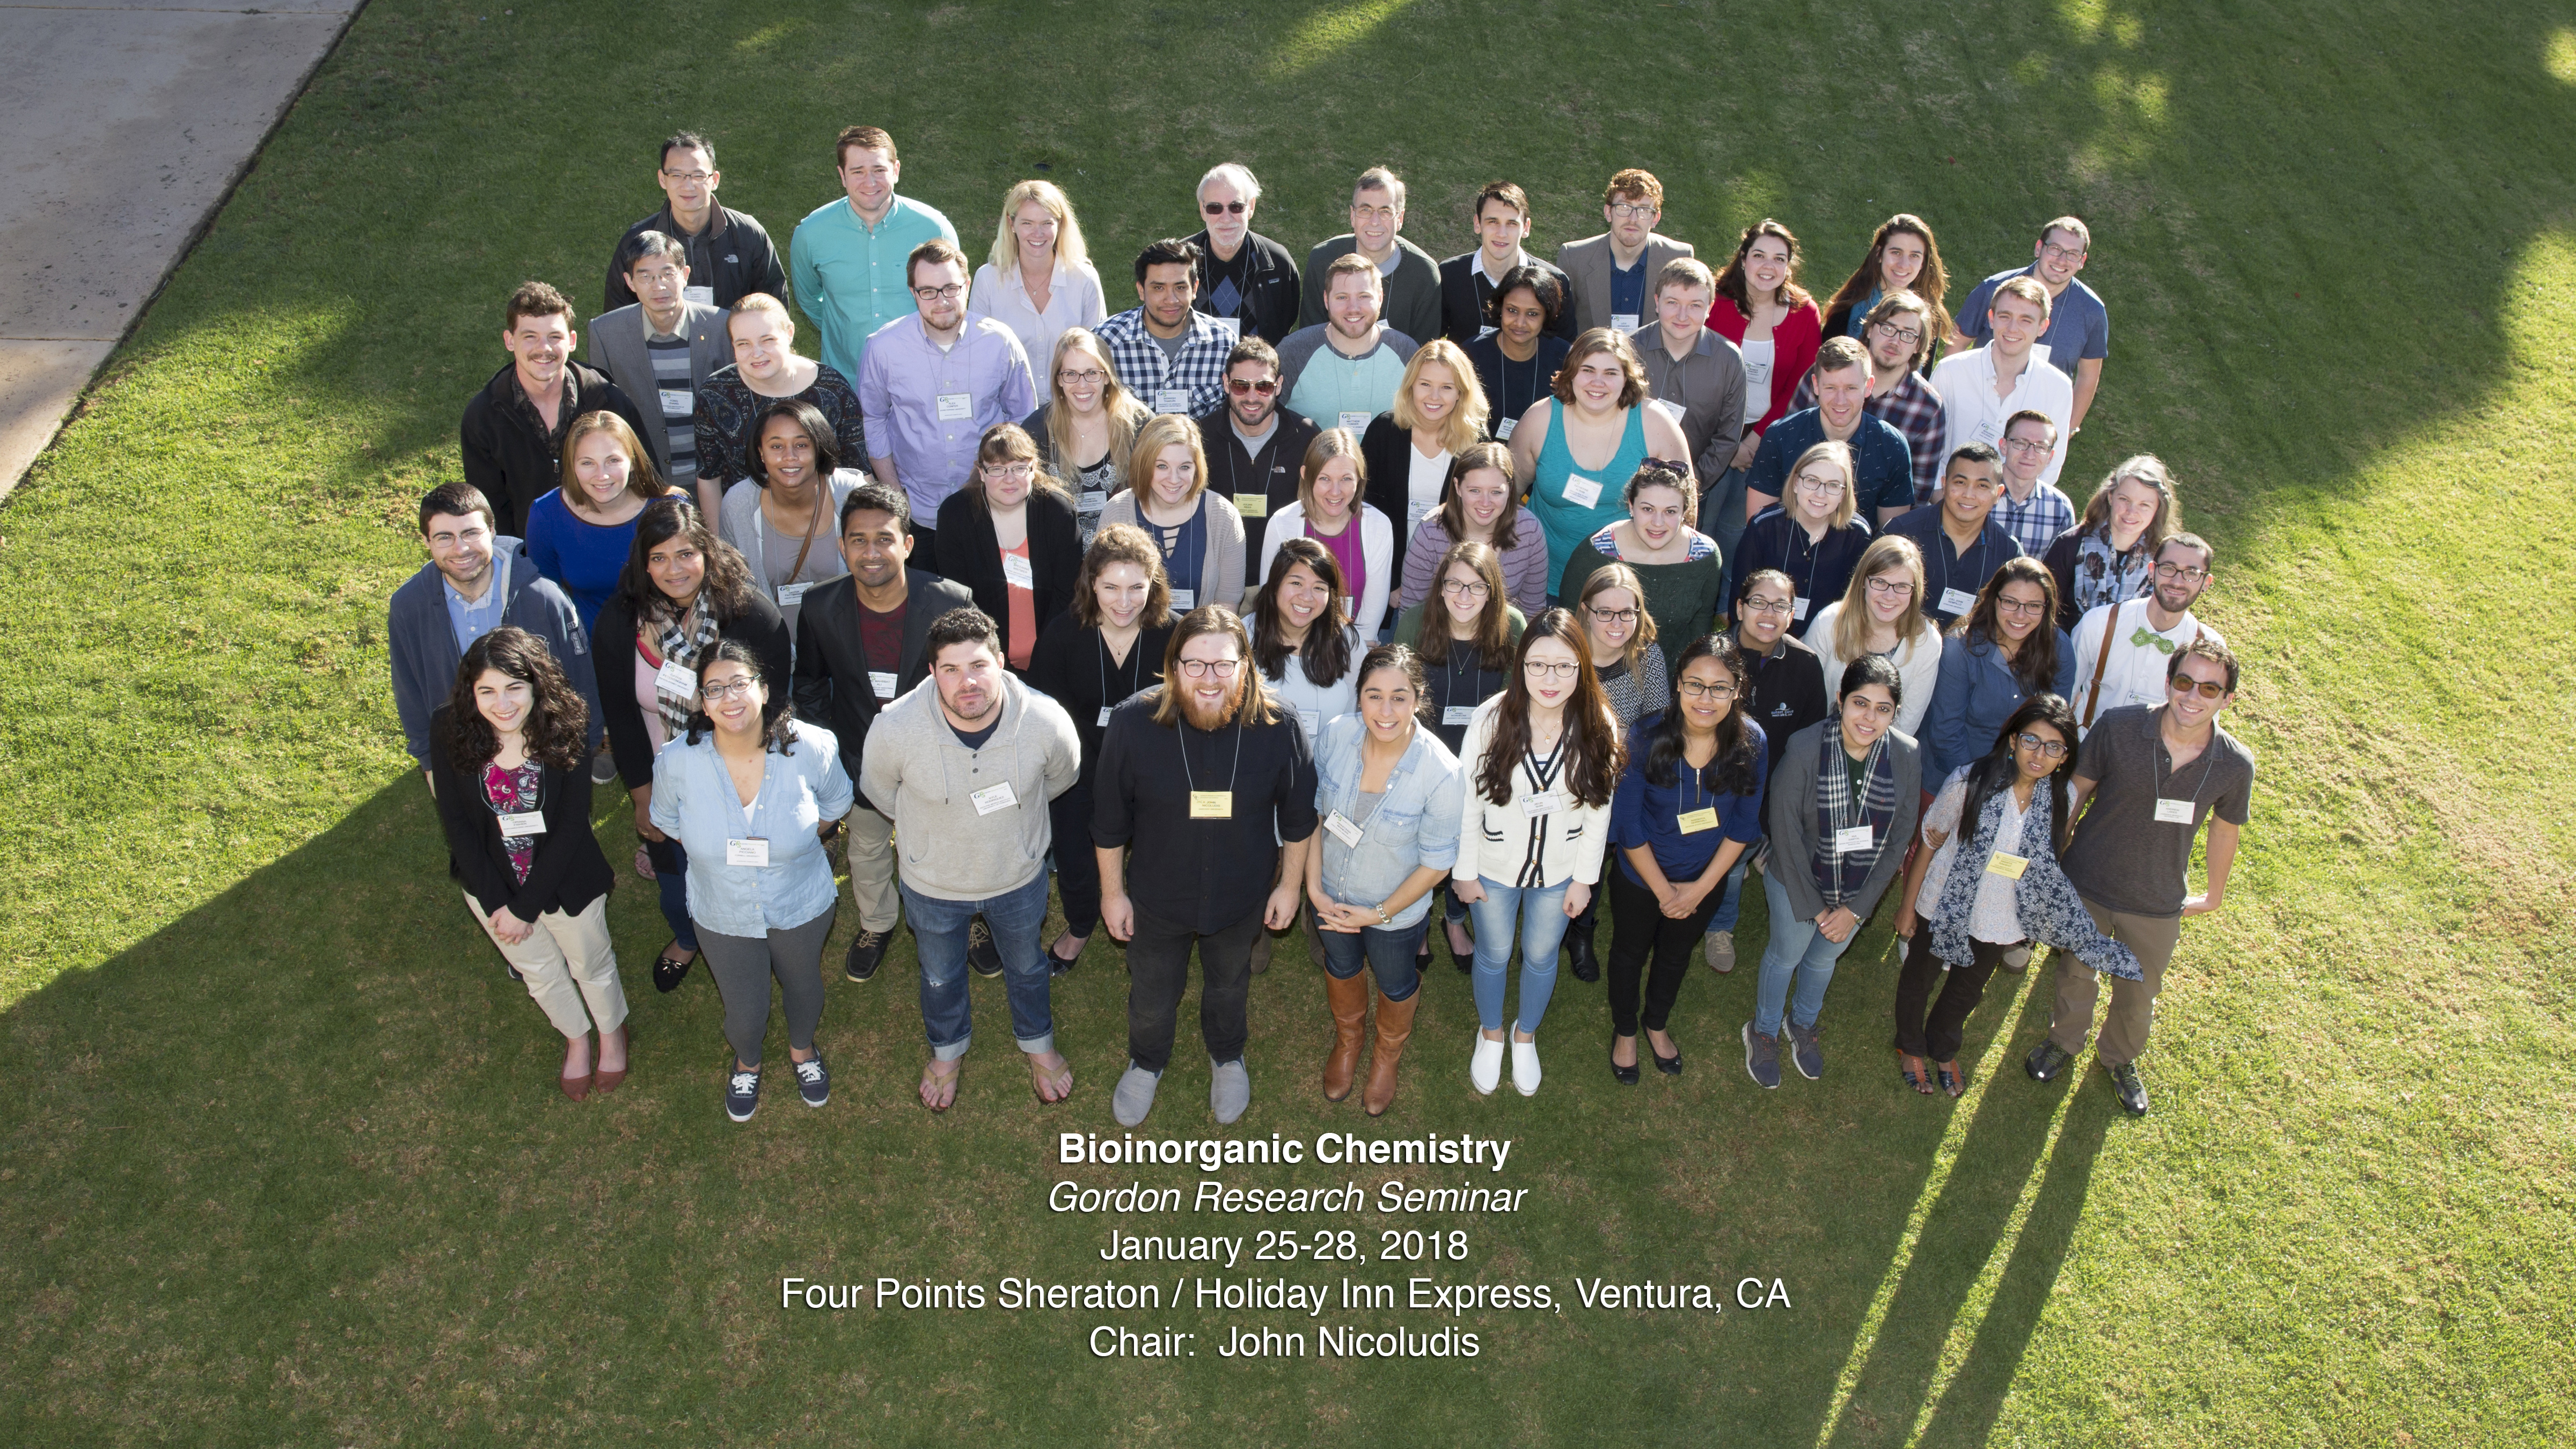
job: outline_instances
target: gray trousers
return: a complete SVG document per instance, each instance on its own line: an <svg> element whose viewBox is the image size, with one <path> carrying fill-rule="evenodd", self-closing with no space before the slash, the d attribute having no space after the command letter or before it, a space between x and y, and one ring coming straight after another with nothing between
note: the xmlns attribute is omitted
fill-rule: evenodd
<svg viewBox="0 0 2576 1449"><path fill-rule="evenodd" d="M809 922L787 930L772 929L762 938L730 936L699 925L700 947L725 1007L724 1032L742 1066L760 1066L771 1001L770 982L774 979L783 1002L791 1049L811 1051L824 1000L819 961L838 912L836 906Z"/></svg>

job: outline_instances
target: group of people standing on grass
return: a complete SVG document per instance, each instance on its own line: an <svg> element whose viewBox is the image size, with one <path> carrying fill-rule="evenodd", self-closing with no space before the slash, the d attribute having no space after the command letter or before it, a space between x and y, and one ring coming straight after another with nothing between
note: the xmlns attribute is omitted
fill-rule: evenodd
<svg viewBox="0 0 2576 1449"><path fill-rule="evenodd" d="M2136 1064L2182 918L2219 905L2251 793L2252 755L2217 724L2239 685L2236 656L2193 612L2215 565L2153 455L2116 463L2079 513L2056 484L2108 349L2082 221L2049 221L2028 264L1987 277L1954 314L1931 228L1899 213L1824 304L1799 287L1797 238L1764 219L1715 272L1659 231L1662 184L1632 168L1606 186L1603 233L1532 257L1527 195L1499 181L1474 198L1478 249L1438 263L1403 238L1404 182L1375 166L1353 187L1350 230L1295 260L1251 228L1261 186L1235 162L1201 179L1202 230L1139 251L1135 307L1113 316L1066 194L1042 180L1009 189L988 260L972 274L944 215L903 195L893 139L853 126L834 145L843 195L803 219L783 265L757 220L719 205L713 147L684 132L660 151L666 206L620 241L586 367L563 295L531 281L505 307L506 364L465 410L464 475L420 502L428 564L390 603L397 711L436 799L467 906L566 1040L561 1089L579 1099L623 1082L630 1032L604 908L615 874L588 823L593 787L622 782L670 935L651 974L669 992L703 955L725 1005L728 1115L754 1114L774 1000L801 1100L823 1106L831 1079L817 1041L839 843L858 916L842 974L873 980L901 922L915 935L930 1110L953 1103L972 1032L967 972L1003 977L1013 1033L1041 1102L1074 1090L1049 1000L1102 925L1126 948L1130 1036L1112 1113L1142 1123L1169 1068L1194 953L1213 1116L1231 1124L1249 1107L1247 998L1278 933L1303 929L1334 1029L1320 1090L1388 1111L1439 940L1473 988L1472 1088L1535 1094L1559 965L1606 988L1614 1080L1684 1070L1671 1019L1694 959L1731 974L1745 881L1761 876L1768 923L1742 1047L1756 1083L1822 1075L1821 1010L1838 961L1889 897L1903 950L1891 1043L1904 1084L1959 1096L1964 1027L1991 976L2053 948L2054 1021L2025 1070L2055 1079L2092 1034L2102 973L2114 979L2096 1055L2132 1114L2148 1107ZM789 282L822 356L798 356ZM2206 889L2188 881L2206 821Z"/></svg>

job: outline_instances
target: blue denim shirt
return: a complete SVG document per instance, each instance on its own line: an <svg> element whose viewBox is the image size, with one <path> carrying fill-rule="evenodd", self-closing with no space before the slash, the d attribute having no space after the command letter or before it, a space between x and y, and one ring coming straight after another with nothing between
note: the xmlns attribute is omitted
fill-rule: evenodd
<svg viewBox="0 0 2576 1449"><path fill-rule="evenodd" d="M769 754L764 779L747 817L711 735L691 745L684 735L668 744L655 759L651 819L655 826L680 841L688 856L687 887L689 913L696 925L730 936L764 938L771 929L790 929L811 922L834 906L836 888L826 849L817 832L822 820L842 818L853 807L854 791L831 731L794 721L792 755ZM726 864L726 841L752 837L768 839L770 864L765 868Z"/></svg>
<svg viewBox="0 0 2576 1449"><path fill-rule="evenodd" d="M1364 825L1359 846L1348 846L1327 827L1317 834L1323 853L1320 881L1325 894L1337 902L1374 908L1394 894L1415 869L1428 866L1448 874L1457 860L1465 778L1457 760L1429 727L1417 725L1411 743L1389 776L1383 798ZM1365 721L1351 712L1328 721L1319 732L1314 748L1318 779L1316 810L1320 816L1335 811L1352 820L1361 794ZM1428 892L1394 917L1391 927L1410 927L1426 917L1431 896Z"/></svg>
<svg viewBox="0 0 2576 1449"><path fill-rule="evenodd" d="M2026 696L2008 661L1981 635L1972 638L1953 635L1944 640L1942 664L1920 739L1925 780L1945 779L1955 768L1984 757L1993 749L2000 728ZM2057 666L2052 692L2071 698L2075 688L2075 649L2066 631L2055 630Z"/></svg>

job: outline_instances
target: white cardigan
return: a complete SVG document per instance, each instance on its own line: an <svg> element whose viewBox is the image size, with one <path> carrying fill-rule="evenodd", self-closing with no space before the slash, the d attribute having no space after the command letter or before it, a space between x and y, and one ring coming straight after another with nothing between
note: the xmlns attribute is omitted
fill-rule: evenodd
<svg viewBox="0 0 2576 1449"><path fill-rule="evenodd" d="M1389 577L1393 571L1394 535L1389 518L1371 505L1361 503L1357 523L1361 530L1361 549L1366 577L1360 594L1350 609L1364 646L1377 640L1391 594L1399 581ZM1257 578L1266 584L1275 558L1284 540L1305 535L1301 502L1290 501L1273 512L1267 524Z"/></svg>
<svg viewBox="0 0 2576 1449"><path fill-rule="evenodd" d="M1452 871L1453 880L1468 881L1479 877L1509 886L1549 889L1573 881L1594 885L1601 878L1610 819L1610 802L1586 807L1567 797L1564 807L1539 817L1525 814L1520 801L1533 790L1526 763L1514 770L1512 797L1498 802L1485 800L1479 780L1503 696L1498 694L1477 707L1457 754L1464 782L1458 857Z"/></svg>
<svg viewBox="0 0 2576 1449"><path fill-rule="evenodd" d="M1922 723L1932 702L1943 655L1942 636L1927 617L1914 640L1900 644L1891 657L1898 670L1902 687L1895 727L1906 735L1920 737ZM1817 654L1822 665L1829 707L1838 708L1842 673L1850 661L1839 657L1833 649L1834 625L1843 606L1839 599L1817 613L1803 640Z"/></svg>

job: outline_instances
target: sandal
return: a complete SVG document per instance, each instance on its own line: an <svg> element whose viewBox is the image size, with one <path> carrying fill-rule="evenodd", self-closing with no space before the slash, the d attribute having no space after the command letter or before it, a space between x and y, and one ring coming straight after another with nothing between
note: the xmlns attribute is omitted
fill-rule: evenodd
<svg viewBox="0 0 2576 1449"><path fill-rule="evenodd" d="M687 976L696 958L696 952L684 959L674 958L671 952L679 948L675 940L665 947L653 966L652 979L657 991L666 994L676 989Z"/></svg>
<svg viewBox="0 0 2576 1449"><path fill-rule="evenodd" d="M1940 1090L1948 1096L1954 1099L1963 1095L1965 1088L1965 1072L1955 1062L1947 1065L1936 1064L1936 1074Z"/></svg>
<svg viewBox="0 0 2576 1449"><path fill-rule="evenodd" d="M1069 1061L1064 1061L1058 1073L1050 1074L1037 1053L1026 1054L1032 1075L1034 1093L1043 1105L1064 1101L1069 1096L1073 1085L1073 1072Z"/></svg>
<svg viewBox="0 0 2576 1449"><path fill-rule="evenodd" d="M962 1068L962 1059L952 1059L945 1062L934 1061L926 1066L920 1085L920 1096L925 1106L935 1113L943 1113L953 1105Z"/></svg>
<svg viewBox="0 0 2576 1449"><path fill-rule="evenodd" d="M1919 1094L1930 1095L1935 1091L1921 1058L1901 1051L1898 1053L1900 1075L1905 1084Z"/></svg>

